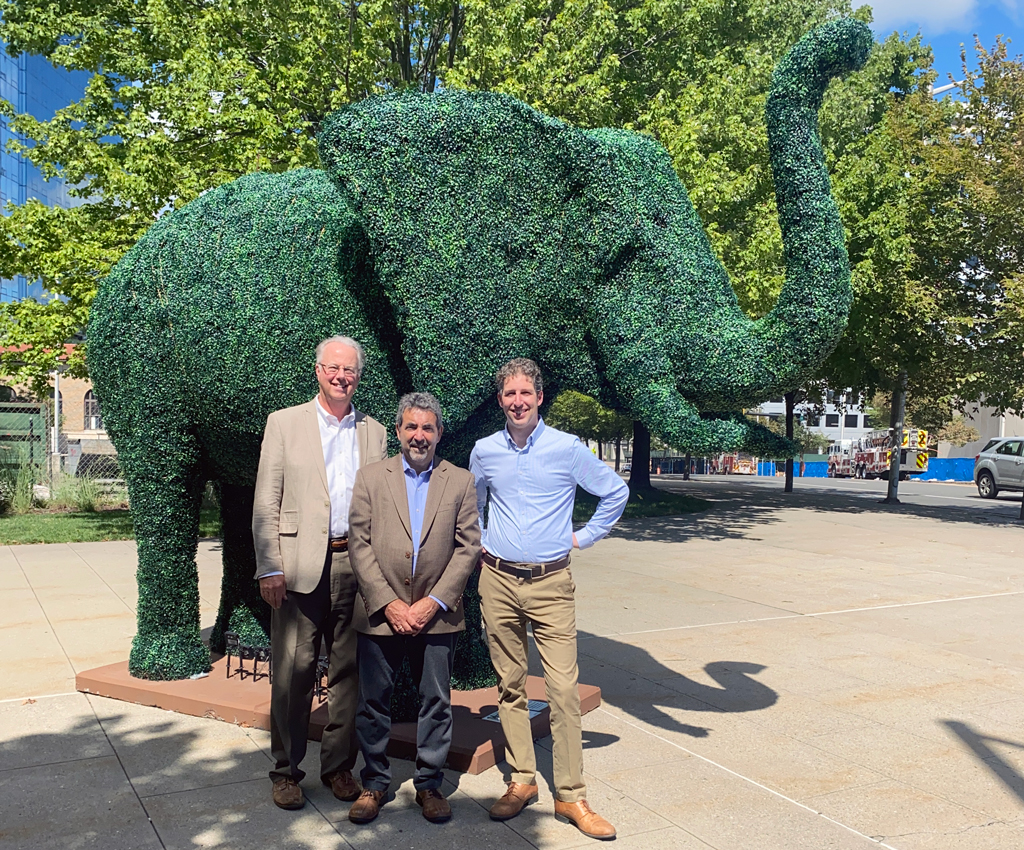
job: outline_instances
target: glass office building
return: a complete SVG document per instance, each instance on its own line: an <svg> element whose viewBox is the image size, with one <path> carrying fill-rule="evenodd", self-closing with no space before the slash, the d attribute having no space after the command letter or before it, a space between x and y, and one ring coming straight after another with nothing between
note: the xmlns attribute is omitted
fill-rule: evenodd
<svg viewBox="0 0 1024 850"><path fill-rule="evenodd" d="M71 73L54 67L43 57L23 55L14 59L0 49L0 97L8 101L18 113L28 113L42 120L50 119L60 109L82 98L89 74L82 72ZM83 203L81 199L69 197L67 184L57 180L45 181L40 171L19 155L6 151L7 141L18 137L10 128L6 119L0 117L0 209L8 203L23 204L30 198L35 198L50 206L71 206ZM42 295L41 283L21 277L0 281L0 301L13 301Z"/></svg>

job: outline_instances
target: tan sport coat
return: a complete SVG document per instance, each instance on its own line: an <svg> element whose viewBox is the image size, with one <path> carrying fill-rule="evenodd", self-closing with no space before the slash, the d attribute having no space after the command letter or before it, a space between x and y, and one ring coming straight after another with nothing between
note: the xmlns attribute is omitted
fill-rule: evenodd
<svg viewBox="0 0 1024 850"><path fill-rule="evenodd" d="M257 562L256 579L267 573L283 571L287 589L302 593L313 592L322 576L328 546L330 526L330 500L315 399L311 402L273 412L268 418L263 439L255 492L252 528ZM384 427L374 419L356 410L355 417L359 467L375 463L387 457L387 436Z"/></svg>
<svg viewBox="0 0 1024 850"><path fill-rule="evenodd" d="M409 604L431 595L447 605L448 611L440 610L420 633L450 633L465 629L462 595L469 577L478 564L481 546L474 475L443 460L436 464L429 481L415 575L412 574L412 535L407 492L401 454L382 462L361 468L355 481L350 512L350 560L357 579L364 606L356 605L354 625L358 632L385 637L394 634L383 613L386 606L397 598Z"/></svg>

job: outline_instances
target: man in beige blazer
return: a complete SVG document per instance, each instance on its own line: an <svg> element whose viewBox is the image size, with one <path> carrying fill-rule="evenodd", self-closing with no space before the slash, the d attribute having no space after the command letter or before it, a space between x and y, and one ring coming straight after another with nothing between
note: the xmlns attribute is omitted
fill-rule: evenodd
<svg viewBox="0 0 1024 850"><path fill-rule="evenodd" d="M403 450L400 456L360 469L353 492L350 519L351 558L363 604L356 612L360 693L356 729L365 764L361 777L364 790L349 812L350 821L363 824L376 818L392 778L386 752L391 726L390 704L396 675L407 658L422 701L417 727L416 800L429 822L447 822L452 809L440 791L452 730L450 683L458 634L465 629L462 595L468 578L477 565L481 549L474 476L444 460L435 463L435 449L444 429L439 402L429 393L409 393L400 400L395 426Z"/></svg>
<svg viewBox="0 0 1024 850"><path fill-rule="evenodd" d="M364 366L363 350L357 341L341 336L326 339L317 347L315 373L320 389L313 401L270 414L264 434L255 493L253 528L260 593L272 608L271 633L273 676L271 699L271 728L273 800L280 808L297 809L304 805L300 764L306 751L312 696L321 639L329 660L328 683L328 718L321 745L321 779L340 800L355 800L360 790L351 773L357 754L354 721L357 699L356 640L352 617L358 588L348 555L349 505L358 468L387 458L387 437L383 425L353 408L351 402Z"/></svg>

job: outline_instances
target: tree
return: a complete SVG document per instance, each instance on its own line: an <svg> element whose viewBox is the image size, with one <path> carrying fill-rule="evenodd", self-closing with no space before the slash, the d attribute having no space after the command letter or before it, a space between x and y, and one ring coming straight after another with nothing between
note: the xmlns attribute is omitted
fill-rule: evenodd
<svg viewBox="0 0 1024 850"><path fill-rule="evenodd" d="M854 272L854 303L846 335L821 373L834 386L850 386L867 394L881 389L890 400L890 425L897 440L901 406L905 403L908 419L934 433L955 419L954 412L981 398L1004 409L1018 409L1024 397L1024 338L1016 322L1021 261L1021 217L1024 209L1016 187L1024 174L1021 151L1022 63L1006 59L1005 46L998 44L991 54L977 45L978 69L965 68L960 101L934 101L926 84L934 77L927 68L912 92L893 98L878 128L836 164L836 191L850 234L850 249ZM889 500L897 501L898 476L891 474Z"/></svg>
<svg viewBox="0 0 1024 850"><path fill-rule="evenodd" d="M44 386L58 347L84 327L97 282L164 209L182 206L217 185L252 171L277 171L315 163L315 135L324 114L377 91L444 86L506 91L551 114L584 127L611 126L647 131L666 146L707 225L713 244L735 275L743 304L767 304L781 280L780 249L766 150L763 111L769 77L776 60L811 26L850 9L848 0L743 0L725 15L719 4L706 0L682 8L665 0L529 4L521 0L431 0L419 4L348 0L185 4L88 0L84 3L6 0L0 32L11 53L36 52L61 67L92 73L85 97L46 122L20 115L11 126L25 137L24 153L47 177L68 180L89 203L71 210L47 209L32 201L0 220L0 275L38 277L54 299L42 305L25 302L0 308L0 365L18 380ZM78 348L67 363L71 375L84 373L84 352ZM771 274L752 258L764 255L776 263Z"/></svg>
<svg viewBox="0 0 1024 850"><path fill-rule="evenodd" d="M183 206L207 190L252 171L278 171L317 163L315 136L323 116L340 106L378 91L412 87L433 91L440 74L455 63L464 21L461 5L451 0L430 0L419 4L348 0L177 4L91 0L84 3L12 0L4 3L0 34L12 56L23 51L44 56L57 66L92 74L84 97L46 121L15 113L10 103L2 111L26 142L13 145L49 179L65 179L87 203L72 209L48 208L36 201L9 208L0 222L0 276L40 279L52 298L44 304L28 300L0 306L0 369L41 391L64 343L83 330L98 281L164 210ZM84 346L69 354L68 373L84 375Z"/></svg>

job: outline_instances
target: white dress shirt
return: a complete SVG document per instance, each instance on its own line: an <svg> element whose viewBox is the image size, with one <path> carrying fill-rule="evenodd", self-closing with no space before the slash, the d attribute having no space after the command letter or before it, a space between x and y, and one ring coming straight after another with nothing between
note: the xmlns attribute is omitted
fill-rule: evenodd
<svg viewBox="0 0 1024 850"><path fill-rule="evenodd" d="M349 413L340 420L323 407L318 396L315 403L326 471L331 508L330 525L330 538L347 536L349 528L349 513L352 491L359 464L359 452L356 434L355 409L351 406Z"/></svg>

